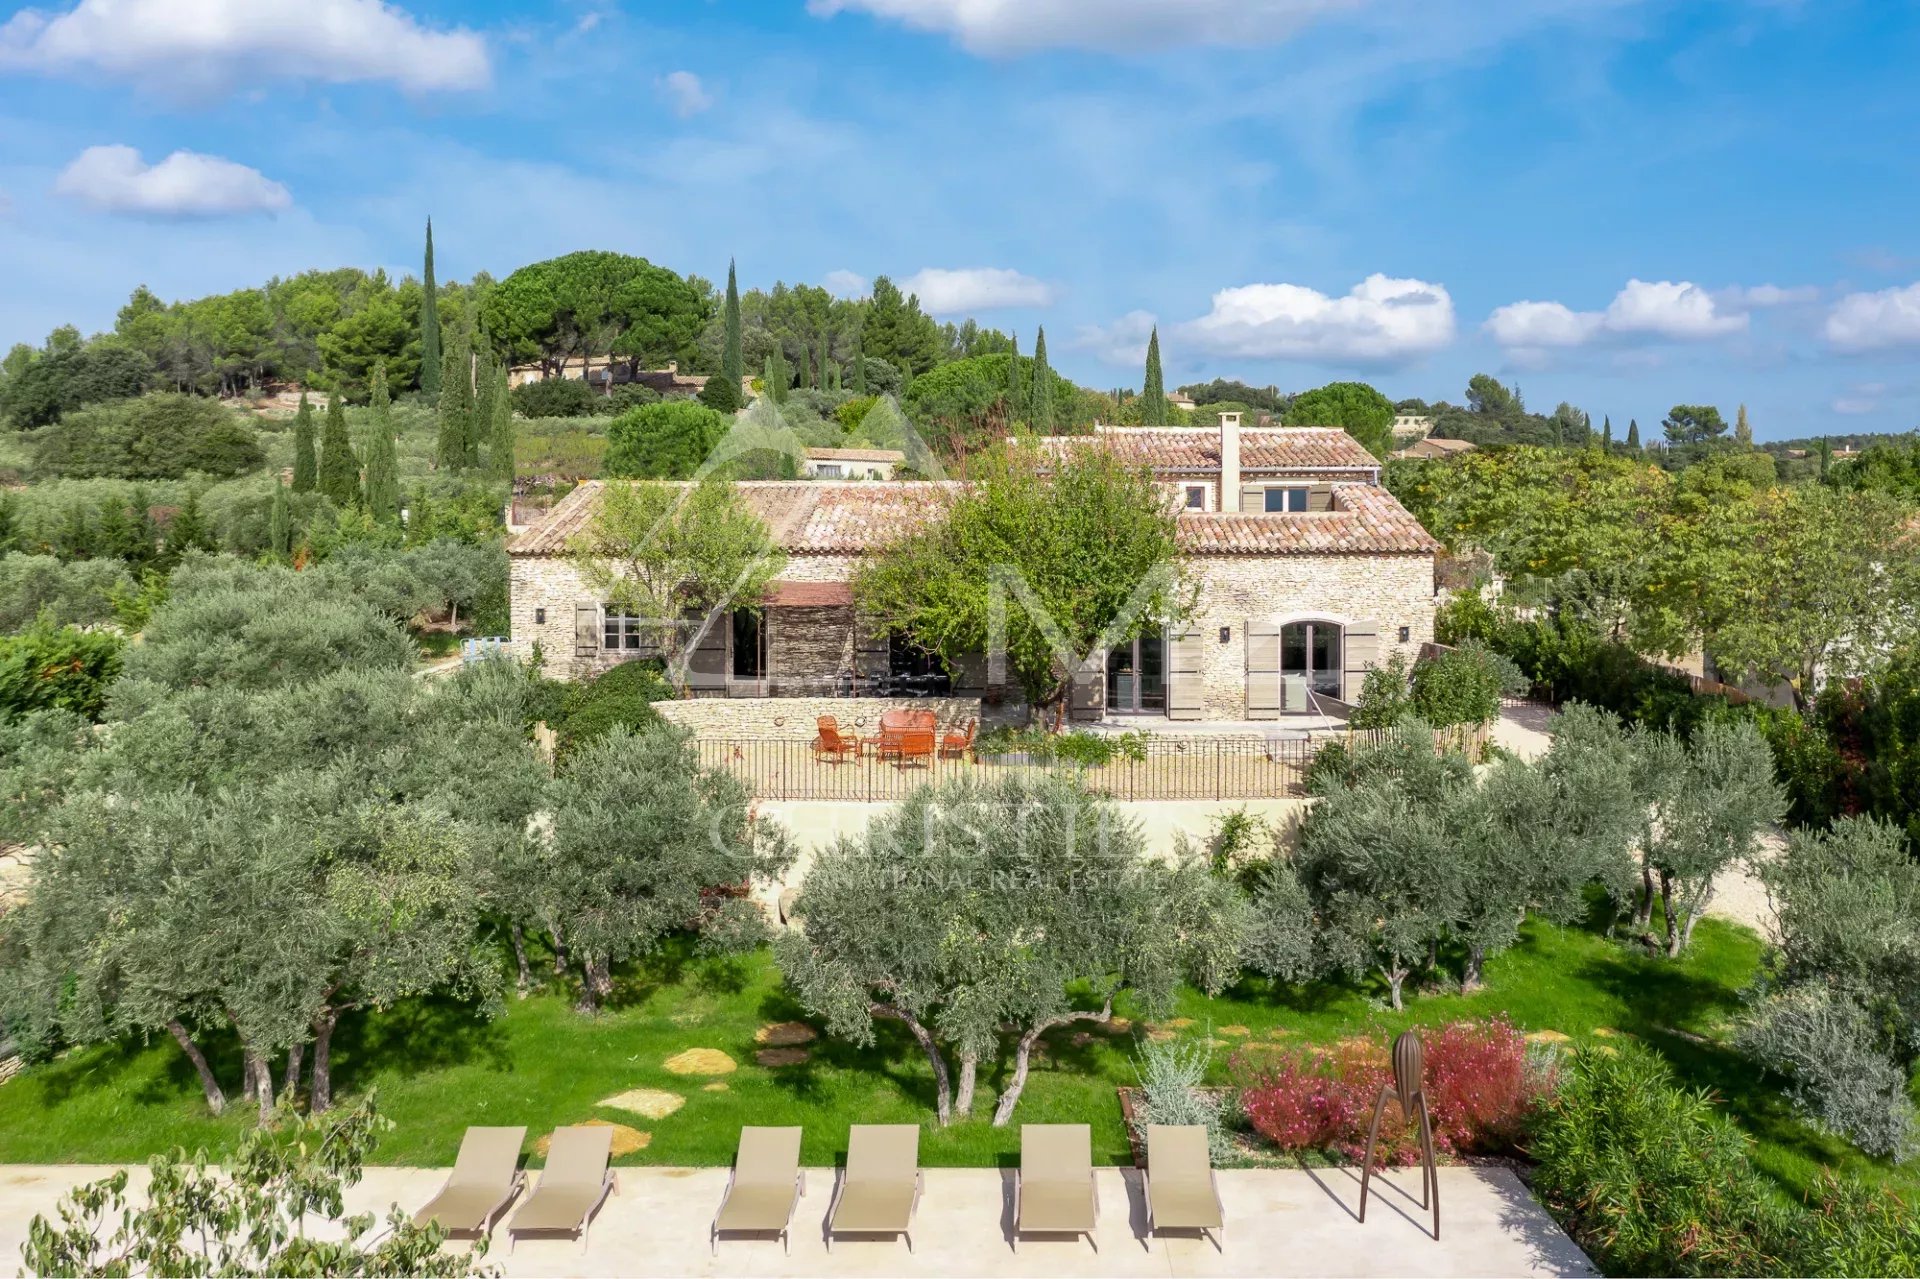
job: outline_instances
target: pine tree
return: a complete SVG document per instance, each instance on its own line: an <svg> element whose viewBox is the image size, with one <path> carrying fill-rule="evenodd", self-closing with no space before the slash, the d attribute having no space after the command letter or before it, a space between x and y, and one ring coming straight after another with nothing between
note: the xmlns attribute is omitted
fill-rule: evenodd
<svg viewBox="0 0 1920 1279"><path fill-rule="evenodd" d="M736 402L744 375L743 341L741 307L737 283L736 263L730 259L724 314L725 338L721 371L721 375L733 384Z"/></svg>
<svg viewBox="0 0 1920 1279"><path fill-rule="evenodd" d="M422 392L429 396L436 396L441 388L443 377L443 348L438 306L438 293L435 276L431 218L427 220L423 278L422 349L420 384Z"/></svg>
<svg viewBox="0 0 1920 1279"><path fill-rule="evenodd" d="M1160 348L1156 325L1152 331L1146 359L1145 379L1142 392L1139 419L1143 426L1162 426L1167 425L1169 406L1164 389Z"/></svg>
<svg viewBox="0 0 1920 1279"><path fill-rule="evenodd" d="M1036 434L1045 435L1051 433L1054 425L1053 416L1054 405L1053 378L1047 359L1044 326L1037 331L1032 365L1030 420Z"/></svg>
<svg viewBox="0 0 1920 1279"><path fill-rule="evenodd" d="M489 426L488 458L490 469L496 479L506 482L510 488L515 475L516 432L512 406L508 391L508 372L505 366L496 366L493 375L495 390L492 400L491 420Z"/></svg>
<svg viewBox="0 0 1920 1279"><path fill-rule="evenodd" d="M111 498L100 504L98 521L95 527L95 539L101 555L109 558L130 559L134 549L131 545L131 524L125 504L117 498Z"/></svg>
<svg viewBox="0 0 1920 1279"><path fill-rule="evenodd" d="M1748 417L1746 406L1742 402L1739 406L1734 431L1735 438L1740 447L1749 449L1753 448L1753 433Z"/></svg>
<svg viewBox="0 0 1920 1279"><path fill-rule="evenodd" d="M285 559L291 552L291 522L287 490L276 476L276 485L269 509L269 549L274 556Z"/></svg>
<svg viewBox="0 0 1920 1279"><path fill-rule="evenodd" d="M1610 419L1610 415L1606 415L1603 420L1603 437L1602 444L1604 453L1611 454L1614 449L1614 442Z"/></svg>
<svg viewBox="0 0 1920 1279"><path fill-rule="evenodd" d="M336 391L330 397L321 440L319 464L319 491L338 507L344 509L358 502L360 495L360 471L350 441L346 419L344 397Z"/></svg>
<svg viewBox="0 0 1920 1279"><path fill-rule="evenodd" d="M188 552L193 550L212 551L216 545L207 526L199 504L199 495L190 490L183 502L166 529L166 554L169 561L175 564Z"/></svg>
<svg viewBox="0 0 1920 1279"><path fill-rule="evenodd" d="M292 491L296 493L312 492L317 486L318 474L313 410L307 395L302 392L294 428L294 456L292 480Z"/></svg>
<svg viewBox="0 0 1920 1279"><path fill-rule="evenodd" d="M399 513L399 487L397 471L397 456L384 361L376 362L372 378L370 424L366 453L365 499L367 510L378 523L387 524L398 522Z"/></svg>
<svg viewBox="0 0 1920 1279"><path fill-rule="evenodd" d="M1640 434L1636 419L1631 419L1626 440L1626 448L1631 452L1637 455L1641 448Z"/></svg>
<svg viewBox="0 0 1920 1279"><path fill-rule="evenodd" d="M146 488L136 485L130 492L130 505L132 517L132 540L138 549L138 560L143 564L152 560L157 552L158 532L152 514L151 500ZM0 547L5 545L5 537L0 535Z"/></svg>

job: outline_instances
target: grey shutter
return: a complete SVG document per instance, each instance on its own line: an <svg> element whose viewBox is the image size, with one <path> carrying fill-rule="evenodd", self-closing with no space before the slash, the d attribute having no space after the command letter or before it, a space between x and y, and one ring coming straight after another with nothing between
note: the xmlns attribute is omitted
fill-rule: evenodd
<svg viewBox="0 0 1920 1279"><path fill-rule="evenodd" d="M602 633L599 605L592 603L575 603L575 657L593 657L599 653L602 645Z"/></svg>
<svg viewBox="0 0 1920 1279"><path fill-rule="evenodd" d="M1241 488L1241 512L1251 514L1264 513L1264 498L1265 486L1258 484L1243 484Z"/></svg>
<svg viewBox="0 0 1920 1279"><path fill-rule="evenodd" d="M1342 700L1350 704L1356 703L1367 671L1378 663L1380 652L1378 632L1371 627L1355 626L1347 629L1343 635L1344 693Z"/></svg>
<svg viewBox="0 0 1920 1279"><path fill-rule="evenodd" d="M1307 509L1311 512L1324 512L1333 510L1333 489L1331 484L1314 484L1308 489Z"/></svg>
<svg viewBox="0 0 1920 1279"><path fill-rule="evenodd" d="M722 689L726 687L728 670L727 659L728 640L731 628L731 614L721 610L714 614L705 634L695 638L701 623L699 615L689 616L684 623L688 630L688 638L695 642L688 656L687 686L694 689Z"/></svg>
<svg viewBox="0 0 1920 1279"><path fill-rule="evenodd" d="M1169 637L1167 644L1167 714L1171 720L1199 720L1204 718L1204 650L1201 634L1197 629L1188 629Z"/></svg>
<svg viewBox="0 0 1920 1279"><path fill-rule="evenodd" d="M1081 721L1098 720L1103 713L1105 685L1104 655L1100 655L1075 666L1071 679L1069 693L1069 714L1072 719Z"/></svg>
<svg viewBox="0 0 1920 1279"><path fill-rule="evenodd" d="M1275 719L1279 717L1281 692L1280 675L1281 655L1280 626L1270 622L1249 621L1245 626L1247 666L1246 672L1247 694L1247 713L1249 719Z"/></svg>

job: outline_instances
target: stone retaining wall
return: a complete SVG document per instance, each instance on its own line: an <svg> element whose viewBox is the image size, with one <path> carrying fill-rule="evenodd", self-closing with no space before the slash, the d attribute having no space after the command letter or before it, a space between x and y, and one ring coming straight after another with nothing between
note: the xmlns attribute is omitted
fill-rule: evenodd
<svg viewBox="0 0 1920 1279"><path fill-rule="evenodd" d="M881 716L889 711L914 710L935 712L941 731L962 728L969 719L981 719L983 730L1000 724L1025 722L1025 708L1018 705L985 706L977 696L915 699L853 698L700 698L655 703L655 709L671 721L691 729L702 739L814 740L819 716L834 716L842 732L864 737L878 733Z"/></svg>

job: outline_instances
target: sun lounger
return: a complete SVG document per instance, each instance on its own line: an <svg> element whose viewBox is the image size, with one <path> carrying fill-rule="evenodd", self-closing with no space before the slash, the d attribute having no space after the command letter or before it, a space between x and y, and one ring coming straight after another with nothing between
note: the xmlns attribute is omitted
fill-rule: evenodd
<svg viewBox="0 0 1920 1279"><path fill-rule="evenodd" d="M1207 1234L1222 1252L1221 1235L1224 1229L1224 1215L1211 1162L1206 1128L1199 1126L1149 1126L1147 1130L1148 1167L1145 1179L1149 1238L1161 1229L1194 1230Z"/></svg>
<svg viewBox="0 0 1920 1279"><path fill-rule="evenodd" d="M1014 1248L1021 1233L1086 1234L1090 1244L1097 1251L1094 1235L1098 1218L1098 1200L1092 1165L1090 1125L1080 1124L1041 1125L1027 1124L1021 1130L1021 1164L1016 1174L1015 1197Z"/></svg>
<svg viewBox="0 0 1920 1279"><path fill-rule="evenodd" d="M469 1127L465 1133L453 1168L442 1190L413 1216L415 1226L437 1224L450 1235L486 1235L524 1185L524 1175L517 1166L526 1133L525 1127Z"/></svg>
<svg viewBox="0 0 1920 1279"><path fill-rule="evenodd" d="M532 1194L509 1223L510 1252L519 1235L530 1233L561 1233L579 1236L584 1251L590 1220L615 1187L614 1175L609 1168L612 1132L609 1126L585 1125L555 1129L546 1163Z"/></svg>
<svg viewBox="0 0 1920 1279"><path fill-rule="evenodd" d="M722 1233L770 1233L779 1235L784 1245L790 1252L790 1226L795 1207L805 1188L804 1175L799 1165L802 1128L742 1127L732 1176L710 1231L710 1245L717 1256L717 1242Z"/></svg>
<svg viewBox="0 0 1920 1279"><path fill-rule="evenodd" d="M827 1248L836 1234L894 1234L903 1236L912 1252L911 1227L924 1182L917 1163L919 1128L915 1125L854 1125L850 1128L847 1162L840 1175L827 1221Z"/></svg>

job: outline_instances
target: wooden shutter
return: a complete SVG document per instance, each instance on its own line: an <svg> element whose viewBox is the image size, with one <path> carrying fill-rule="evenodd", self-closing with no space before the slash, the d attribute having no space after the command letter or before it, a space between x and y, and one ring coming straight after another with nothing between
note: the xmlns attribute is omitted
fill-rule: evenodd
<svg viewBox="0 0 1920 1279"><path fill-rule="evenodd" d="M1175 720L1199 720L1204 718L1204 650L1200 630L1188 629L1169 637L1166 644L1167 716Z"/></svg>
<svg viewBox="0 0 1920 1279"><path fill-rule="evenodd" d="M1243 484L1241 488L1241 512L1251 514L1264 513L1264 500L1265 486L1258 484Z"/></svg>
<svg viewBox="0 0 1920 1279"><path fill-rule="evenodd" d="M1309 512L1325 512L1333 510L1333 487L1329 484L1315 484L1310 486L1308 491L1307 508Z"/></svg>
<svg viewBox="0 0 1920 1279"><path fill-rule="evenodd" d="M1342 700L1351 705L1357 702L1367 671L1378 663L1380 651L1379 638L1376 630L1366 626L1354 626L1346 629L1343 636L1344 692Z"/></svg>
<svg viewBox="0 0 1920 1279"><path fill-rule="evenodd" d="M1278 719L1280 712L1281 626L1270 622L1249 621L1245 626L1246 654L1247 713L1249 719Z"/></svg>
<svg viewBox="0 0 1920 1279"><path fill-rule="evenodd" d="M602 644L602 630L599 604L582 602L575 605L575 657L593 657L599 654Z"/></svg>
<svg viewBox="0 0 1920 1279"><path fill-rule="evenodd" d="M1103 713L1105 686L1105 659L1103 653L1075 666L1071 679L1069 694L1069 716L1075 720L1098 720Z"/></svg>

